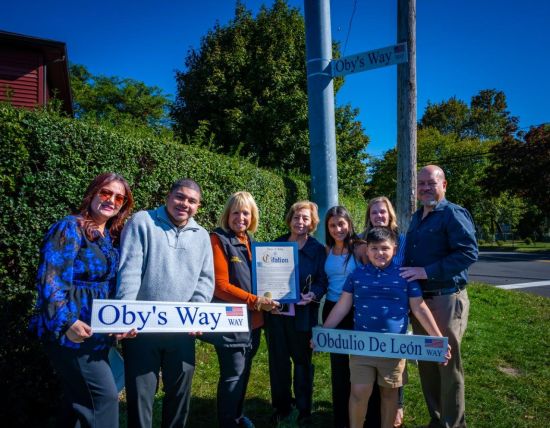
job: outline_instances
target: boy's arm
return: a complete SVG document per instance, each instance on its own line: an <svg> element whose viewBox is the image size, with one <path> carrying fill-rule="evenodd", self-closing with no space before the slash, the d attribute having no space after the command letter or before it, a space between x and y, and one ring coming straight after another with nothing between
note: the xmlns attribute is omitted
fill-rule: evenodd
<svg viewBox="0 0 550 428"><path fill-rule="evenodd" d="M337 303L333 308L330 313L323 325L324 328L333 328L337 326L348 313L353 305L353 297L352 293L347 292L343 291Z"/></svg>
<svg viewBox="0 0 550 428"><path fill-rule="evenodd" d="M430 310L424 301L422 297L410 297L409 302L411 310L414 315L430 336L442 336L441 331L440 331Z"/></svg>
<svg viewBox="0 0 550 428"><path fill-rule="evenodd" d="M411 310L417 319L428 333L431 336L436 336L443 337L443 336L436 323L430 310L424 301L422 297L410 297L409 302ZM451 348L450 344L448 344L444 362L440 363L445 366L451 358Z"/></svg>

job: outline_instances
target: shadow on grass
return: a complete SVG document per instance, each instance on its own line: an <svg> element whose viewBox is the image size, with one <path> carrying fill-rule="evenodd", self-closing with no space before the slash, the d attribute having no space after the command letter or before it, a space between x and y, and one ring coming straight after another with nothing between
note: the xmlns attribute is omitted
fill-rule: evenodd
<svg viewBox="0 0 550 428"><path fill-rule="evenodd" d="M188 426L213 427L217 427L216 408L216 401L213 399L195 398L192 399ZM258 428L263 427L275 427L276 425L271 420L273 410L270 402L254 397L246 400L244 413ZM323 428L329 428L333 426L332 421L332 406L330 402L314 402L315 408L313 412L313 426Z"/></svg>
<svg viewBox="0 0 550 428"><path fill-rule="evenodd" d="M216 412L216 400L197 397L193 397L191 401L191 408L186 427L218 427ZM245 408L245 414L258 428L265 427L275 427L276 425L271 420L273 410L269 401L256 398L246 399ZM333 426L332 419L332 403L325 401L314 403L313 420L313 426L321 428L329 428ZM162 403L162 397L155 397L153 413L153 427L161 427ZM121 401L120 404L120 428L127 428L126 407L126 403Z"/></svg>

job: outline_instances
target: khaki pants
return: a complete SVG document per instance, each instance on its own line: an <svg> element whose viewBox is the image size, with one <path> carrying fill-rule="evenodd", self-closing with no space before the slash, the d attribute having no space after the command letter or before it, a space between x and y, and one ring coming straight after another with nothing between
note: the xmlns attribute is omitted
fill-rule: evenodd
<svg viewBox="0 0 550 428"><path fill-rule="evenodd" d="M448 337L451 348L452 358L446 366L431 362L419 361L418 365L422 387L426 403L431 417L429 428L442 427L449 428L466 427L465 417L464 380L463 366L461 361L460 344L467 325L469 310L469 300L465 289L454 294L430 297L425 298L425 302L430 309L439 328L444 336ZM411 317L414 334L428 334L415 318Z"/></svg>

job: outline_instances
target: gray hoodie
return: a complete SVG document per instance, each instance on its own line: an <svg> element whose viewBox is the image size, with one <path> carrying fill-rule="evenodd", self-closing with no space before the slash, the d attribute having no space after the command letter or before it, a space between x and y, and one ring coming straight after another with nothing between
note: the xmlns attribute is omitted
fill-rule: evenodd
<svg viewBox="0 0 550 428"><path fill-rule="evenodd" d="M117 280L117 299L129 300L172 301L181 302L210 302L214 291L214 274L212 250L208 232L191 217L185 226L179 228L170 221L164 205L155 210L141 211L135 214L128 222L122 231L120 247L120 262Z"/></svg>

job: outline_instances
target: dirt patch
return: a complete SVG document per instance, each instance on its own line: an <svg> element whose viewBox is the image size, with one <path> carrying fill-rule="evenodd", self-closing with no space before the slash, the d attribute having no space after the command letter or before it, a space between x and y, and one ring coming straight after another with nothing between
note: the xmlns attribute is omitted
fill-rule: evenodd
<svg viewBox="0 0 550 428"><path fill-rule="evenodd" d="M519 377L521 374L520 370L512 367L499 366L498 369L500 371L503 373L513 377Z"/></svg>

